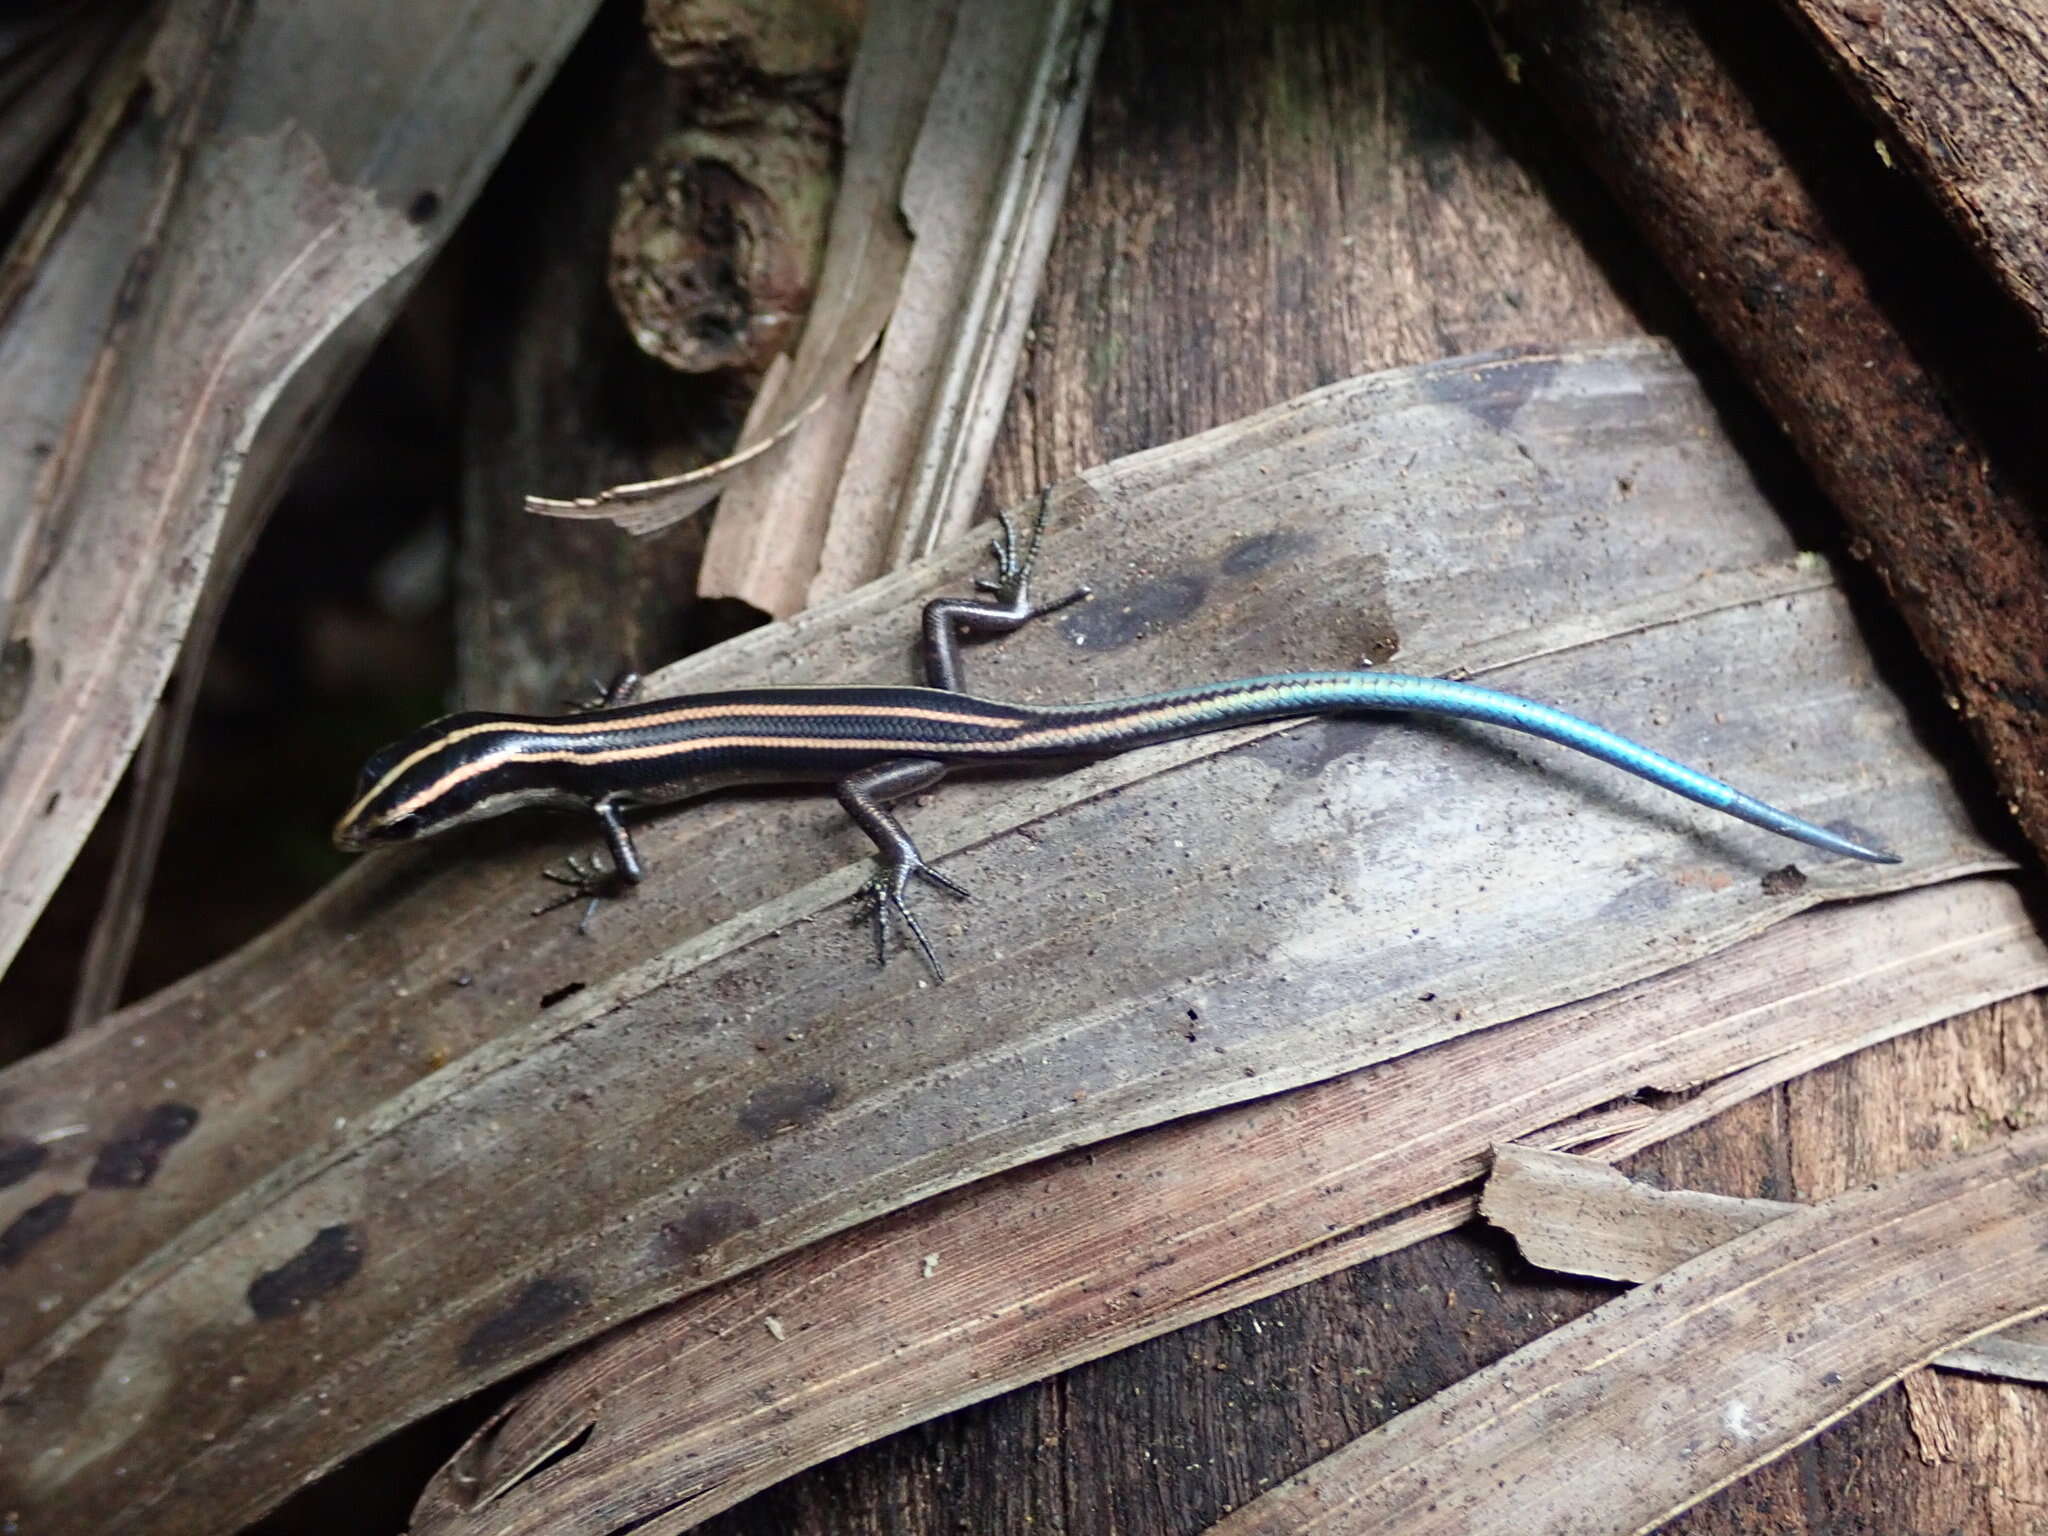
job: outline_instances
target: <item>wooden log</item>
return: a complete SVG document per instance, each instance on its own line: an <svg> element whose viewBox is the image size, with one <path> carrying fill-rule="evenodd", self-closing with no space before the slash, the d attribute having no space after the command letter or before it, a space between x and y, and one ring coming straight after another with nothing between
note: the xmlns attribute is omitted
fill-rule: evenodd
<svg viewBox="0 0 2048 1536"><path fill-rule="evenodd" d="M1897 157L1936 200L2010 296L2030 312L2037 337L2048 337L2048 46L2048 17L2026 0L1945 0L1909 5L1829 0L1779 0L1785 10L1804 26L1880 128L1884 155Z"/></svg>
<svg viewBox="0 0 2048 1536"><path fill-rule="evenodd" d="M1971 425L1965 424L1878 297L1808 178L1804 178L1681 0L1490 0L1487 9L1516 72L1556 108L1836 504L1859 552L1867 553L1988 760L2008 803L2038 853L2048 853L2048 542L2021 486Z"/></svg>
<svg viewBox="0 0 2048 1536"><path fill-rule="evenodd" d="M1663 1188L1629 1179L1600 1158L1512 1143L1497 1147L1480 1205L1480 1216L1513 1235L1524 1258L1549 1269L1631 1282L1648 1281L1719 1244L1804 1207L1796 1203ZM1984 1337L1935 1358L1931 1364L1945 1369L2048 1384L2048 1322L2037 1319Z"/></svg>
<svg viewBox="0 0 2048 1536"><path fill-rule="evenodd" d="M615 529L531 516L522 498L537 487L608 484L717 457L735 432L747 398L746 382L726 375L683 376L636 348L606 287L619 186L684 117L683 87L654 56L638 15L615 7L601 14L545 98L478 210L457 251L469 277L463 425L462 532L457 634L458 690L464 707L554 710L626 666L646 670L672 657L693 638L693 589L705 531L698 518L646 538L621 537Z"/></svg>

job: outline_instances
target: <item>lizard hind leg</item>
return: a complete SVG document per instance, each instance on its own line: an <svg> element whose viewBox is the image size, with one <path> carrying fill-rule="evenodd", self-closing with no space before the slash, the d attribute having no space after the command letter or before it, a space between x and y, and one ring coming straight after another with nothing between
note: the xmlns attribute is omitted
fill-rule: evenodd
<svg viewBox="0 0 2048 1536"><path fill-rule="evenodd" d="M1001 635L1091 596L1089 587L1081 587L1049 603L1033 604L1030 583L1049 506L1049 490L1041 492L1029 532L1020 537L1015 523L1006 511L998 515L1003 534L991 546L996 568L995 577L978 579L974 587L983 597L943 598L927 603L923 615L923 648L929 686L948 691L962 691L960 645L966 635Z"/></svg>
<svg viewBox="0 0 2048 1536"><path fill-rule="evenodd" d="M570 713L586 713L621 706L631 702L638 694L643 680L641 674L631 669L618 671L608 683L592 682L593 693L585 697L564 699L562 704Z"/></svg>
<svg viewBox="0 0 2048 1536"><path fill-rule="evenodd" d="M934 786L945 774L947 765L932 759L896 758L849 775L835 787L840 804L875 844L881 856L881 866L862 888L865 916L872 922L878 966L886 963L888 924L892 912L915 944L936 980L944 981L944 971L919 922L904 899L911 877L918 877L965 900L969 892L928 865L888 807L893 801Z"/></svg>

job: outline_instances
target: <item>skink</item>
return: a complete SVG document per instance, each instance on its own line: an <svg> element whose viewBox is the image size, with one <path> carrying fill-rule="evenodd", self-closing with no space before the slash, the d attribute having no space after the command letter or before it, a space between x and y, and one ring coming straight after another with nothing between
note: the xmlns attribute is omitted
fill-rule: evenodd
<svg viewBox="0 0 2048 1536"><path fill-rule="evenodd" d="M1402 712L1456 718L1514 729L1578 750L1688 799L1829 853L1880 864L1898 857L1779 810L1690 767L1554 707L1462 681L1378 672L1304 673L1213 683L1140 698L1061 706L1027 706L980 699L961 691L960 641L964 635L1005 633L1088 595L1085 588L1049 604L1033 605L1029 578L1045 513L1022 541L1005 518L995 579L976 583L983 597L939 599L926 605L922 626L928 687L772 687L630 702L637 678L620 678L598 707L565 718L465 712L440 719L376 753L362 770L355 800L335 828L335 842L346 851L409 841L527 806L558 806L595 813L610 853L610 870L571 863L568 900L610 894L642 879L642 865L620 813L738 783L825 782L880 852L880 868L866 887L879 960L886 954L888 916L894 913L936 977L944 973L904 895L913 876L965 897L966 891L927 865L888 807L964 766L1098 758L1243 724L1352 712Z"/></svg>

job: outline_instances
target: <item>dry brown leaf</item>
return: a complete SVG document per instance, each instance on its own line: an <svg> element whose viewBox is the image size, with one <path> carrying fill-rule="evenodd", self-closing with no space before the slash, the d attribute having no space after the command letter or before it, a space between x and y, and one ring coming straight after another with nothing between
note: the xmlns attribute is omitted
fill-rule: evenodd
<svg viewBox="0 0 2048 1536"><path fill-rule="evenodd" d="M0 696L0 962L11 956L116 782L170 669L224 533L253 529L301 439L371 344L433 239L446 232L588 14L590 0L556 0L529 7L418 7L387 0L345 14L283 4L173 0L147 65L167 125L143 113L128 123L28 293L0 331L0 375L33 374L0 425L0 569L10 607Z"/></svg>
<svg viewBox="0 0 2048 1536"><path fill-rule="evenodd" d="M43 1473L24 1499L81 1529L170 1531L262 1504L392 1425L632 1314L926 1194L1091 1140L1313 1080L1636 979L1743 939L1816 902L1937 881L1998 863L1886 691L1823 564L1801 560L1668 351L1637 345L1418 368L1344 384L1214 433L1111 465L1055 498L1048 576L1096 574L1111 529L1119 563L1094 603L976 655L975 673L1013 697L1074 699L1399 648L1413 669L1501 668L1503 682L1633 725L1809 815L1895 837L1909 863L1883 871L1813 860L1799 883L1776 876L1787 850L1592 766L1462 732L1334 721L1206 738L1035 781L953 785L914 817L922 844L1001 902L963 909L943 994L909 968L863 969L864 936L836 919L866 873L865 854L813 799L730 801L650 823L641 845L658 877L588 937L529 918L534 833L377 861L255 952L51 1056L0 1075L0 1130L38 1148L51 1127L84 1125L0 1197L7 1220L50 1199L75 1201L17 1260L18 1288L53 1305L0 1313L17 1360L10 1437ZM900 675L918 600L962 587L980 552L970 547L670 670L668 689L802 676L873 682ZM92 1188L98 1154L170 1127L181 1132L146 1188ZM746 1190L746 1218L700 1266L689 1243L727 1190ZM284 1290L306 1306L253 1308L251 1283ZM244 1376L232 1402L204 1390L216 1367ZM118 1453L128 1480L96 1475Z"/></svg>
<svg viewBox="0 0 2048 1536"><path fill-rule="evenodd" d="M1480 1215L1514 1235L1525 1260L1541 1267L1612 1280L1639 1281L1652 1278L1705 1251L1799 1208L1795 1203L1732 1197L1696 1191L1668 1191L1635 1182L1603 1160L1505 1145L1499 1149L1481 1199Z"/></svg>
<svg viewBox="0 0 2048 1536"><path fill-rule="evenodd" d="M1093 606L974 653L974 680L997 695L1065 700L1161 688L1191 677L1341 663L1406 637L1406 665L1544 666L1551 688L1597 690L1604 706L1696 740L1732 741L1734 699L1686 701L1684 677L1620 694L1595 653L1574 664L1542 657L1681 618L1750 624L1733 610L1794 591L1803 606L1825 591L1825 573L1776 565L1791 547L1690 378L1663 347L1631 345L1571 357L1434 365L1337 387L1217 432L1112 464L1055 493L1046 568L1101 580L1104 548L1127 564ZM16 1274L48 1306L0 1313L0 1357L9 1356L267 1170L538 1011L574 982L589 989L699 944L709 931L863 856L831 804L787 796L710 802L644 823L639 842L658 877L582 936L571 923L531 920L536 867L581 834L544 822L366 862L262 944L119 1016L120 1023L0 1075L0 1133L36 1145L69 1126L40 1169L0 1194L0 1226L39 1201L84 1187L98 1148L119 1143L173 1091L202 1118L144 1191L83 1197L65 1228L24 1258ZM1331 780L1350 806L1362 776L1478 772L1474 796L1601 824L1651 856L1622 877L1628 896L1589 883L1588 898L1663 911L1680 901L1758 917L1796 904L1743 883L1710 884L1736 850L1685 844L1658 797L1588 799L1593 779L1551 783L1489 753L1414 756L1409 730L1359 726L1331 741L1395 754ZM680 692L778 680L882 683L906 677L917 601L964 588L986 557L969 544L912 577L878 585L797 623L763 630L656 676L649 688ZM919 1033L970 1048L972 1031L901 966L875 978L837 914L794 947L846 1012L882 1005L915 1014ZM1031 876L1094 946L1129 930L1118 953L1150 975L1146 927L1185 861L1167 846L1164 872L1110 860L1089 868L1087 907L1071 908L1057 863ZM1385 808L1359 807L1373 858L1484 863L1499 829L1462 821L1447 844L1426 781ZM920 811L952 827L1027 823L1054 798L1074 810L1123 782L1113 774L1068 785L960 780ZM1249 847L1236 889L1302 935L1344 932L1345 908ZM1994 857L1945 810L1936 767L1922 761L1899 804L1926 810L1927 874ZM1795 762L1767 735L1741 750L1772 765L1765 789L1832 817L1883 794L1877 782L1828 803L1814 797L1828 762ZM1277 807L1296 778L1315 783L1355 755L1279 757L1259 752L1260 795ZM1003 949L1015 900L957 909L967 949ZM1845 729L1866 729L1867 678L1825 684ZM1070 957L1011 950L1001 974L1068 976ZM1273 967L1240 911L1218 951ZM1765 561L1765 570L1698 584L1691 574L1716 561ZM1631 476L1668 516L1611 497L1619 475ZM1581 958L1640 952L1610 924ZM1609 592L1618 606L1604 618L1582 612L1581 587ZM1818 654L1862 666L1847 629ZM1403 510L1399 536L1361 520L1385 506ZM1856 887L1817 867L1812 895ZM1532 623L1534 634L1500 635L1504 612ZM1893 753L1883 727L1868 748L1874 762ZM1254 838L1266 820L1248 816L1234 837ZM1433 945L1460 923L1431 918ZM1202 883L1197 912L1223 894Z"/></svg>
<svg viewBox="0 0 2048 1536"><path fill-rule="evenodd" d="M31 513L43 466L62 437L94 362L156 180L156 157L151 145L132 133L115 147L41 266L27 273L25 290L0 325L0 396L8 405L0 414L0 634L11 635L14 600L23 587L40 523ZM0 733L20 708L20 698L0 698Z"/></svg>
<svg viewBox="0 0 2048 1536"><path fill-rule="evenodd" d="M2048 1130L2033 1130L1975 1156L1796 1211L1722 1245L1527 1346L1376 1429L1212 1527L1212 1536L1392 1536L1518 1536L1531 1530L1583 1536L1646 1532L1807 1439L1944 1350L2048 1310L2048 1280L2039 1258L2048 1241Z"/></svg>
<svg viewBox="0 0 2048 1536"><path fill-rule="evenodd" d="M147 9L135 0L91 0L87 3L41 7L27 17L0 21L0 205L13 197L71 124L92 92L94 77L126 32ZM0 318L6 314L10 274L0 269ZM129 91L121 88L111 101L115 111L125 105Z"/></svg>
<svg viewBox="0 0 2048 1536"><path fill-rule="evenodd" d="M629 1529L665 1536L807 1466L898 1429L1358 1261L1462 1220L1472 1202L1432 1207L1432 1198L1474 1177L1490 1142L1507 1136L1577 1146L1627 1125L1659 1140L1699 1122L1701 1098L1580 1113L1652 1082L1677 1086L1740 1079L1750 1095L1774 1085L1773 1064L1838 1055L2048 979L2048 952L2011 885L1985 878L1807 914L1695 967L1334 1080L1005 1175L822 1243L648 1317L562 1363L512 1401L438 1474L413 1514L412 1536L602 1536ZM737 1233L708 1223L700 1235L707 1252ZM784 1338L765 1337L759 1318L782 1320Z"/></svg>
<svg viewBox="0 0 2048 1536"><path fill-rule="evenodd" d="M290 373L356 308L416 257L420 240L403 218L362 192L333 183L312 140L288 128L268 138L224 143L194 177L187 214L192 238L167 250L150 291L163 296L133 332L135 366L117 365L99 421L66 449L83 460L46 525L47 540L16 601L11 643L26 644L33 676L0 761L0 866L9 873L0 903L0 961L10 957L120 776L173 660L234 490L234 472Z"/></svg>
<svg viewBox="0 0 2048 1536"><path fill-rule="evenodd" d="M998 420L1005 409L1076 144L1107 16L1107 0L963 0L952 50L904 180L903 209L915 241L899 302L879 349L873 383L823 521L823 551L805 592L788 594L798 607L829 599L923 556L961 535L973 521Z"/></svg>
<svg viewBox="0 0 2048 1536"><path fill-rule="evenodd" d="M1666 1191L1631 1180L1600 1159L1523 1147L1499 1147L1481 1199L1480 1214L1514 1236L1525 1260L1547 1269L1635 1283L1651 1280L1693 1257L1768 1222L1805 1208L1796 1203L1732 1197L1697 1191ZM2012 1379L2048 1383L2048 1324L2033 1321L1980 1339L1933 1362L1947 1368Z"/></svg>
<svg viewBox="0 0 2048 1536"><path fill-rule="evenodd" d="M855 138L818 300L787 383L770 409L757 406L734 457L684 476L616 490L574 508L645 533L723 493L699 585L706 595L739 597L780 617L845 591L958 535L972 515L997 420L1005 402L1074 148L1107 8L1102 0L965 0L948 35L921 38L920 70L858 68L847 106ZM879 265L855 275L875 286L846 299L843 250L881 225L898 236L908 236L887 273ZM873 102L876 76L890 80L888 140L864 132L858 109ZM841 311L871 303L881 346L869 357L876 333L849 327ZM862 43L864 60L902 26L888 16ZM893 175L851 176L861 146L879 144L868 157ZM533 509L566 514L570 507L536 501Z"/></svg>

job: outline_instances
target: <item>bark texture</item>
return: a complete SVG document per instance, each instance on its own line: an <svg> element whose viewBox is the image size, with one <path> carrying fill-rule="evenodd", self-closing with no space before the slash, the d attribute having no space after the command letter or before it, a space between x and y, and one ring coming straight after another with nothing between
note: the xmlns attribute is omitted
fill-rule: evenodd
<svg viewBox="0 0 2048 1536"><path fill-rule="evenodd" d="M1877 570L1983 753L2037 855L2048 851L2048 545L2039 516L2037 434L1987 420L1970 397L2020 366L2022 382L2000 392L2038 398L2038 382L2006 327L1970 300L1971 270L1952 282L1939 265L1897 266L1897 249L1926 253L1915 231L1925 212L1906 181L1878 191L1846 161L1839 131L1812 121L1832 91L1792 34L1714 38L1681 0L1495 0L1488 6L1513 72L1538 90L1568 125L1840 511L1857 551ZM1940 307L1912 315L1914 293ZM1938 376L1922 353L1955 366Z"/></svg>
<svg viewBox="0 0 2048 1536"><path fill-rule="evenodd" d="M2024 0L1933 0L1912 4L1853 3L1849 0L1780 0L1786 10L1805 25L1886 137L1885 155L1899 157L1926 187L2008 292L2031 312L2037 335L2048 335L2048 248L2043 245L2044 220L2048 220L2048 16Z"/></svg>

